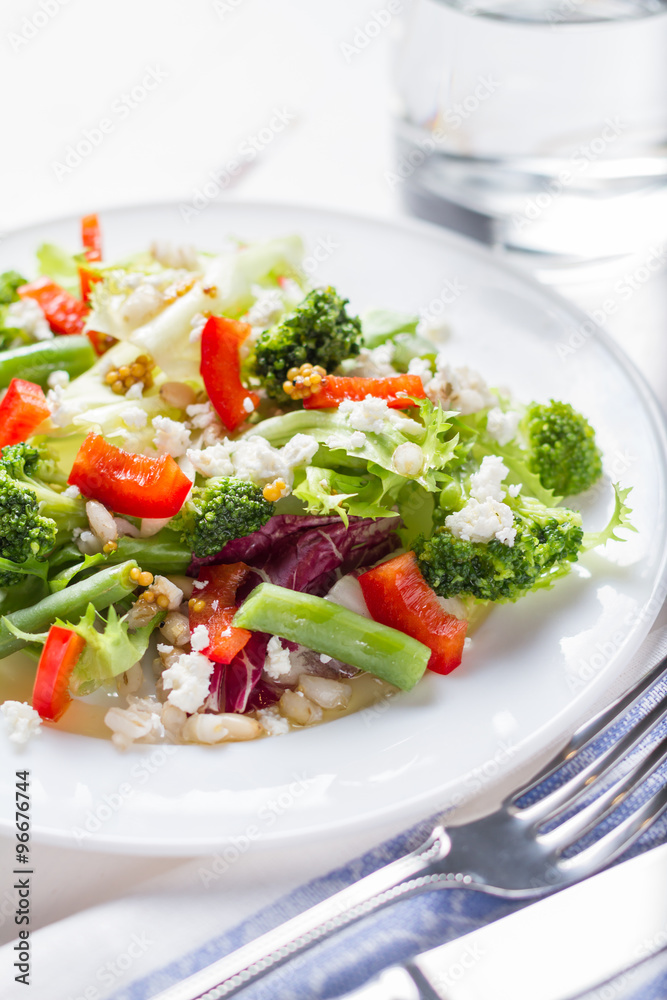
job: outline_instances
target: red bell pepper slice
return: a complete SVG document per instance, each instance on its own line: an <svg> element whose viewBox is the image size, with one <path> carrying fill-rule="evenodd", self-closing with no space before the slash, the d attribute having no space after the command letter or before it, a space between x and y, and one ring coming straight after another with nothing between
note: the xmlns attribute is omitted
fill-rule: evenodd
<svg viewBox="0 0 667 1000"><path fill-rule="evenodd" d="M400 630L428 646L433 651L428 666L430 670L442 674L448 674L460 664L467 627L467 623L444 611L436 595L426 582L420 572L414 552L406 552L360 575L358 579L370 613L374 620Z"/></svg>
<svg viewBox="0 0 667 1000"><path fill-rule="evenodd" d="M108 443L102 436L90 433L83 442L73 464L68 483L77 486L85 497L98 500L117 513L132 516L152 518L167 518L175 515L181 508L190 490L192 484L169 454L156 458L128 452Z"/></svg>
<svg viewBox="0 0 667 1000"><path fill-rule="evenodd" d="M102 355L118 342L117 339L108 334L104 334L98 331L92 330L88 330L86 333L96 354L100 356Z"/></svg>
<svg viewBox="0 0 667 1000"><path fill-rule="evenodd" d="M85 641L80 635L67 628L54 625L50 629L39 662L35 679L32 698L33 707L43 719L57 722L72 701L68 689L71 674L85 645Z"/></svg>
<svg viewBox="0 0 667 1000"><path fill-rule="evenodd" d="M36 384L25 380L13 378L0 405L0 448L26 440L50 414L43 390Z"/></svg>
<svg viewBox="0 0 667 1000"><path fill-rule="evenodd" d="M229 664L237 653L246 645L252 633L246 629L233 627L231 623L237 610L235 601L237 589L247 578L251 568L241 562L232 564L208 566L202 569L197 582L206 584L203 588L193 590L194 605L188 609L191 634L198 625L205 625L209 635L209 645L200 651L213 661L223 664Z"/></svg>
<svg viewBox="0 0 667 1000"><path fill-rule="evenodd" d="M81 297L84 302L88 302L92 286L96 283L102 280L102 275L97 271L84 265L79 265L78 270L81 288Z"/></svg>
<svg viewBox="0 0 667 1000"><path fill-rule="evenodd" d="M368 395L385 399L389 407L400 409L415 407L417 404L407 397L426 398L421 378L417 375L404 374L382 378L368 378L353 376L326 376L321 383L321 388L303 400L304 409L337 408L343 400L361 401Z"/></svg>
<svg viewBox="0 0 667 1000"><path fill-rule="evenodd" d="M207 322L202 333L201 342L201 373L210 401L226 428L232 431L245 421L259 403L259 396L241 385L239 348L251 331L250 325L226 318L211 316Z"/></svg>
<svg viewBox="0 0 667 1000"><path fill-rule="evenodd" d="M87 304L73 296L46 276L32 283L21 286L16 291L21 298L32 298L37 302L55 334L82 334L88 310Z"/></svg>
<svg viewBox="0 0 667 1000"><path fill-rule="evenodd" d="M84 248L86 260L90 262L102 261L102 249L101 230L97 214L91 214L83 217L81 223L82 241Z"/></svg>

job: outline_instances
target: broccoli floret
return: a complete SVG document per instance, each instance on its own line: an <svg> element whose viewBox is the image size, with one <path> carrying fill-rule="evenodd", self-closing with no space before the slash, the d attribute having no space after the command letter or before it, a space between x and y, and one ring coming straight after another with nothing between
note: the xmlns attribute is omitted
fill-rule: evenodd
<svg viewBox="0 0 667 1000"><path fill-rule="evenodd" d="M0 274L0 305L6 305L18 300L17 289L28 282L16 271L11 270Z"/></svg>
<svg viewBox="0 0 667 1000"><path fill-rule="evenodd" d="M194 488L191 495L180 512L170 523L170 528L180 532L182 540L188 543L192 552L201 557L216 554L231 540L248 535L262 527L273 514L274 504L264 499L262 489L255 484L234 478L221 477L208 480L205 486Z"/></svg>
<svg viewBox="0 0 667 1000"><path fill-rule="evenodd" d="M24 443L5 447L0 454L0 557L13 563L31 565L30 572L37 572L38 568L35 564L44 561L58 543L61 532L69 538L74 528L87 526L84 502L80 499L67 497L53 488L56 476L55 467L49 455ZM12 586L20 581L22 575L5 565L0 568L0 587ZM51 477L51 484L43 481L42 476Z"/></svg>
<svg viewBox="0 0 667 1000"><path fill-rule="evenodd" d="M469 595L484 601L514 601L536 587L548 585L554 577L565 574L569 569L569 564L577 560L582 544L583 533L580 514L564 508L546 508L537 501L523 498L520 506L514 509L515 540L512 547L494 539L487 543L465 541L457 538L444 526L437 527L430 539L418 538L415 548L422 574L439 596Z"/></svg>
<svg viewBox="0 0 667 1000"><path fill-rule="evenodd" d="M330 373L344 360L359 354L362 342L361 321L356 317L349 317L345 308L348 300L341 298L333 288L312 290L297 307L277 324L263 333L258 340L251 365L253 373L260 377L269 396L280 401L288 399L282 387L289 370L306 362L323 366Z"/></svg>
<svg viewBox="0 0 667 1000"><path fill-rule="evenodd" d="M594 430L583 415L574 410L570 404L552 400L549 405L533 403L529 407L523 422L523 428L528 442L530 454L529 470L538 475L542 486L560 496L568 496L580 493L592 486L602 474L601 453L596 444Z"/></svg>

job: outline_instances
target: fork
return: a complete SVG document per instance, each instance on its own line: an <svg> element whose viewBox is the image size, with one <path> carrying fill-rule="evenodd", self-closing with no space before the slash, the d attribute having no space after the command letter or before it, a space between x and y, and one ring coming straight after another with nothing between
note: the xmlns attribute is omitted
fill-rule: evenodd
<svg viewBox="0 0 667 1000"><path fill-rule="evenodd" d="M393 902L433 888L470 888L508 899L535 899L589 876L616 859L667 806L667 786L658 789L614 827L573 857L563 857L565 852L593 830L667 760L667 740L662 740L590 802L586 800L667 716L667 698L654 704L640 721L586 764L586 752L626 714L639 704L649 688L667 676L667 656L632 689L575 732L568 744L527 784L506 798L496 811L471 822L446 828L438 824L422 846L367 876L159 994L154 1000L219 1000L232 995L302 951L362 917ZM583 761L583 765L558 786L537 800L521 805L544 782L557 775L563 765L574 768Z"/></svg>

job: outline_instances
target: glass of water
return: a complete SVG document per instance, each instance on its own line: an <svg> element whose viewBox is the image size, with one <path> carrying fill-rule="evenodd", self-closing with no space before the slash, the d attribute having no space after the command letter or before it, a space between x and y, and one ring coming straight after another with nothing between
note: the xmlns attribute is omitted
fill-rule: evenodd
<svg viewBox="0 0 667 1000"><path fill-rule="evenodd" d="M397 157L386 181L401 193L408 207L418 214L461 229L492 244L532 254L553 254L560 260L598 259L628 253L667 235L667 0L411 0L406 8L396 56L397 112Z"/></svg>

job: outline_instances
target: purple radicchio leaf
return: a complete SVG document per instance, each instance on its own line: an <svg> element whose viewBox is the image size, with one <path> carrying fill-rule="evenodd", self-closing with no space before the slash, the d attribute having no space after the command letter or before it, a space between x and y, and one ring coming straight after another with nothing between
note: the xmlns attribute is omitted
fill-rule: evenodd
<svg viewBox="0 0 667 1000"><path fill-rule="evenodd" d="M214 556L193 560L189 572L195 576L204 565L242 561L256 569L263 579L287 588L320 596L325 595L340 576L365 566L370 566L391 553L399 543L395 519L350 518L348 527L337 517L277 515L256 532L231 542ZM250 695L261 678L269 635L255 632L249 641L228 666L216 667L211 682L213 710L233 712L247 711ZM238 596L242 602L259 581L256 573L245 583Z"/></svg>

